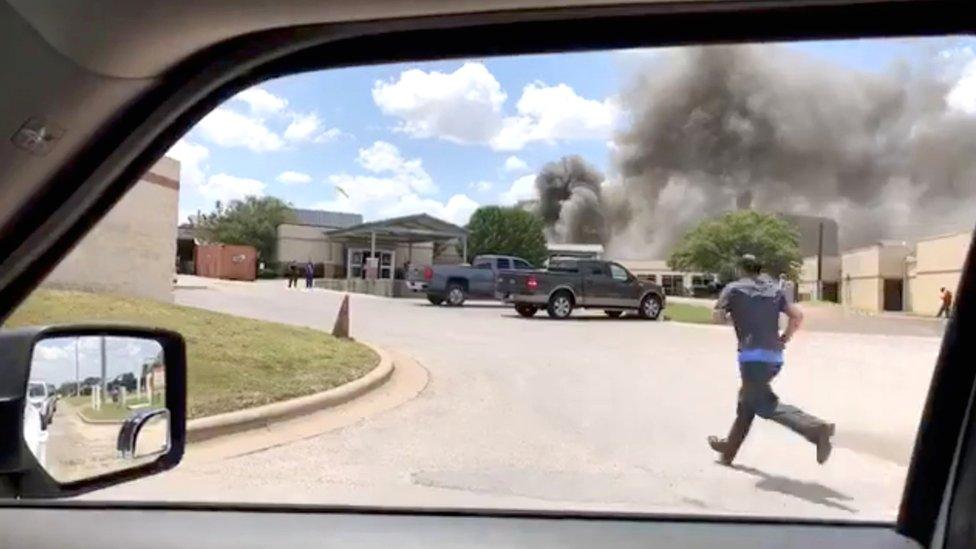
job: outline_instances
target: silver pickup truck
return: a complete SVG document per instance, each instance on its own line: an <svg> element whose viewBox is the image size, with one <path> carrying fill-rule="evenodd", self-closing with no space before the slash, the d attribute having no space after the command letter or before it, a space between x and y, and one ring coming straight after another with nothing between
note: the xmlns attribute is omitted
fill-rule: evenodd
<svg viewBox="0 0 976 549"><path fill-rule="evenodd" d="M495 299L495 280L500 273L511 270L521 271L532 270L532 265L519 257L498 255L481 255L474 258L471 265L440 265L411 267L407 275L407 285L411 290L425 293L429 302L435 305L446 304L452 306L460 306L469 298L478 298Z"/></svg>
<svg viewBox="0 0 976 549"><path fill-rule="evenodd" d="M538 310L545 309L551 317L561 319L569 317L574 308L592 308L603 309L607 315L613 318L619 317L626 311L635 311L645 319L657 319L665 307L665 296L662 286L638 279L622 266L614 262L578 259L553 259L546 270L501 273L496 280L496 297L504 302L513 304L518 314L524 317L532 317Z"/></svg>

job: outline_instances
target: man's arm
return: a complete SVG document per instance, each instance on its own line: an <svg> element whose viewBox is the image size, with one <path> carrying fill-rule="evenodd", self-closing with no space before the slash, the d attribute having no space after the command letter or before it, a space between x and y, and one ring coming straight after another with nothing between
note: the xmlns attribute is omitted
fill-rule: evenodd
<svg viewBox="0 0 976 549"><path fill-rule="evenodd" d="M728 320L728 311L731 291L730 289L730 285L728 285L722 289L712 312L712 322L716 324L725 324Z"/></svg>
<svg viewBox="0 0 976 549"><path fill-rule="evenodd" d="M712 312L712 322L716 324L726 324L728 320L728 312L724 309L715 308Z"/></svg>
<svg viewBox="0 0 976 549"><path fill-rule="evenodd" d="M784 344L788 343L796 332L801 327L803 319L803 314L801 309L794 303L787 303L783 312L788 316L788 323L786 329L780 336L780 341Z"/></svg>

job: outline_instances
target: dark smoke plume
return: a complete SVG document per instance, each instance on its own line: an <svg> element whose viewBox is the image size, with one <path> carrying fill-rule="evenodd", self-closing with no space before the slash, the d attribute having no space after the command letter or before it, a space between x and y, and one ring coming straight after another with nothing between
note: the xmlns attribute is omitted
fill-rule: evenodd
<svg viewBox="0 0 976 549"><path fill-rule="evenodd" d="M619 257L664 258L680 236L701 219L738 207L832 217L840 224L842 246L849 247L884 238L906 239L971 227L976 204L976 117L947 109L945 98L951 84L908 71L868 74L820 62L788 48L764 45L681 48L662 55L659 61L646 67L621 99L631 126L617 136L611 181L601 186L590 186L608 223L605 241L610 253ZM551 202L543 209L548 224L564 236L577 234L576 224L592 217L579 215L567 200L556 214Z"/></svg>
<svg viewBox="0 0 976 549"><path fill-rule="evenodd" d="M563 243L602 243L606 237L606 230L601 201L601 184L604 179L603 175L577 155L563 157L557 161L546 164L536 178L536 186L539 197L538 211L547 227L547 239L552 242Z"/></svg>

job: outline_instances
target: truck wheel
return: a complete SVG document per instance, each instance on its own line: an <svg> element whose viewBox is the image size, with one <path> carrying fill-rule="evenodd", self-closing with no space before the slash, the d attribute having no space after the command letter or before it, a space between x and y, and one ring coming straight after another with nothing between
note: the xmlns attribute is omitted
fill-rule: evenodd
<svg viewBox="0 0 976 549"><path fill-rule="evenodd" d="M440 297L433 295L429 294L426 296L428 301L433 305L438 306L436 305L441 305L444 301L444 299Z"/></svg>
<svg viewBox="0 0 976 549"><path fill-rule="evenodd" d="M447 287L447 304L451 306L462 306L466 299L466 294L463 287L459 284L452 284Z"/></svg>
<svg viewBox="0 0 976 549"><path fill-rule="evenodd" d="M521 316L527 318L533 317L537 313L538 309L536 306L528 304L516 304L515 307L516 312Z"/></svg>
<svg viewBox="0 0 976 549"><path fill-rule="evenodd" d="M642 301L640 305L639 314L642 318L650 320L656 320L660 315L662 307L660 298L654 295L647 295Z"/></svg>
<svg viewBox="0 0 976 549"><path fill-rule="evenodd" d="M610 318L616 319L617 318L621 317L623 313L622 311L607 310L603 312Z"/></svg>
<svg viewBox="0 0 976 549"><path fill-rule="evenodd" d="M555 294L550 298L547 309L548 315L553 318L560 319L568 318L572 312L573 308L573 303L572 296L567 292L562 291Z"/></svg>

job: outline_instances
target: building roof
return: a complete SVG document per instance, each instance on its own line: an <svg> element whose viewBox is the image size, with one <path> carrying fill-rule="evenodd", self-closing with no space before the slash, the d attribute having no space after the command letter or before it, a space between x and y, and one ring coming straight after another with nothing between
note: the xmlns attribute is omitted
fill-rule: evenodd
<svg viewBox="0 0 976 549"><path fill-rule="evenodd" d="M306 209L292 208L291 213L293 218L289 224L312 226L333 229L345 228L357 225L362 223L363 219L361 214Z"/></svg>
<svg viewBox="0 0 976 549"><path fill-rule="evenodd" d="M568 252L598 253L602 254L604 252L604 248L602 244L563 243L555 243L547 242L547 249L551 251Z"/></svg>
<svg viewBox="0 0 976 549"><path fill-rule="evenodd" d="M426 214L418 214L353 225L349 227L324 231L331 240L348 240L370 238L374 234L387 240L392 240L400 242L415 242L446 241L467 236L467 230L458 226Z"/></svg>

